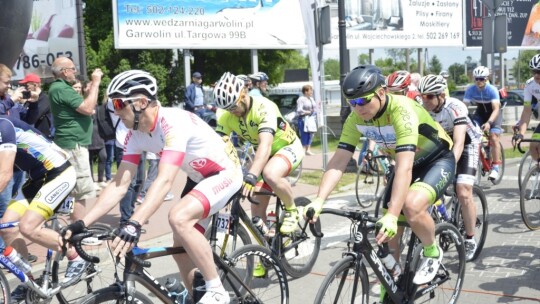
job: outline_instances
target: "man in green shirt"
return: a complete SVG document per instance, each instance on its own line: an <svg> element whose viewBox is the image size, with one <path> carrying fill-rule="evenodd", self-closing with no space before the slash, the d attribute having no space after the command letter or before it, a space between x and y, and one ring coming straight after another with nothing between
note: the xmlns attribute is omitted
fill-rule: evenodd
<svg viewBox="0 0 540 304"><path fill-rule="evenodd" d="M89 156L87 147L91 142L93 127L91 116L96 108L99 87L103 74L100 69L95 69L91 76L91 82L84 98L71 87L76 78L77 69L72 61L66 57L59 57L53 62L52 72L56 80L50 85L49 95L55 130L54 142L68 154L70 163L75 167L77 174L77 179L75 187L71 193L75 200L75 205L71 220L78 220L83 218L85 214L86 199L92 198L96 196L89 163ZM89 264L76 255L67 257L69 261L65 276L65 283L76 280Z"/></svg>

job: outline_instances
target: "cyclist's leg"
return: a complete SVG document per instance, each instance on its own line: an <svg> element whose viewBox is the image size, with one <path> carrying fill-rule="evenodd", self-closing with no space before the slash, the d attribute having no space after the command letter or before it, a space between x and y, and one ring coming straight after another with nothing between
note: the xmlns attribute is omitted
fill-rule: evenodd
<svg viewBox="0 0 540 304"><path fill-rule="evenodd" d="M493 164L495 167L501 164L502 157L501 156L502 151L501 151L499 143L500 139L500 135L502 132L502 111L500 111L498 116L494 123L490 128L489 138Z"/></svg>
<svg viewBox="0 0 540 304"><path fill-rule="evenodd" d="M540 142L531 142L529 148L531 156L533 160L540 161ZM531 138L540 140L540 123L535 130Z"/></svg>
<svg viewBox="0 0 540 304"><path fill-rule="evenodd" d="M270 195L255 195L251 198L258 203L256 204L251 204L251 212L252 216L257 216L261 218L266 223L267 209L270 199ZM261 180L257 184L255 188L255 192L269 192L269 193L273 192L272 188Z"/></svg>
<svg viewBox="0 0 540 304"><path fill-rule="evenodd" d="M15 248L22 256L27 256L28 252L25 240L20 233L18 225L17 227L1 229L0 231L0 235L4 241L5 246L11 246ZM15 222L19 221L22 216L28 208L28 204L26 200L22 199L23 200L14 200L9 203L8 207L3 216L1 220L1 223Z"/></svg>
<svg viewBox="0 0 540 304"><path fill-rule="evenodd" d="M174 246L183 246L188 254L175 255L174 258L179 268L186 287L191 291L193 266L197 267L204 276L207 290L223 289L214 262L211 248L204 235L204 231L207 227L211 219L211 215L222 209L232 196L240 189L242 181L241 167L224 170L217 174L206 178L195 185L193 181L187 184L180 201L169 211L169 222L173 231ZM187 191L188 187L193 190Z"/></svg>
<svg viewBox="0 0 540 304"><path fill-rule="evenodd" d="M423 246L423 259L414 279L415 284L422 284L431 281L435 275L439 265L443 253L435 242L435 225L431 216L428 211L428 206L443 194L448 185L453 181L455 172L455 160L454 155L450 150L447 153L431 163L427 164L417 171L413 170L413 180L420 180L411 185L403 207L403 212L413 231L421 241Z"/></svg>
<svg viewBox="0 0 540 304"><path fill-rule="evenodd" d="M475 233L476 217L477 219L476 209L477 207L473 198L473 188L476 178L476 172L478 165L478 150L479 143L472 143L464 146L464 148L460 159L457 165L456 176L457 174L456 191L461 207L465 230L466 245L467 257L472 257L476 249Z"/></svg>

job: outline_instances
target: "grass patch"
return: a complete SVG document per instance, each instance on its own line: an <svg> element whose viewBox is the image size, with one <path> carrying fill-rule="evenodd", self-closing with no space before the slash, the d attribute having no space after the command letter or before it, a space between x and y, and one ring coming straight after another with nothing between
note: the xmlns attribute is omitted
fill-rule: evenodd
<svg viewBox="0 0 540 304"><path fill-rule="evenodd" d="M321 182L323 174L323 170L304 170L300 178L299 182L305 184L313 185L315 186L319 186ZM356 173L344 173L337 186L332 193L334 194L346 191L352 190L354 189L354 185L356 181Z"/></svg>

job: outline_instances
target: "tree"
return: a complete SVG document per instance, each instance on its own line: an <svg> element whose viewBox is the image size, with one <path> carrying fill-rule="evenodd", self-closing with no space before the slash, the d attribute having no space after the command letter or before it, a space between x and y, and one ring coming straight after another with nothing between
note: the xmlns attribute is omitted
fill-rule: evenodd
<svg viewBox="0 0 540 304"><path fill-rule="evenodd" d="M463 80L463 75L465 75L465 68L463 64L455 63L451 65L450 66L448 70L450 76L449 77L453 82L459 85L464 84L468 82L462 83L461 80Z"/></svg>
<svg viewBox="0 0 540 304"><path fill-rule="evenodd" d="M534 55L538 54L538 51L532 50L524 50L526 51L521 51L518 60L514 65L512 69L512 72L515 78L518 82L518 86L524 85L526 80L532 76L530 70L529 65L528 65L530 60Z"/></svg>
<svg viewBox="0 0 540 304"><path fill-rule="evenodd" d="M440 61L435 54L429 61L429 70L428 68L429 73L437 75L441 72L442 68L442 65Z"/></svg>
<svg viewBox="0 0 540 304"><path fill-rule="evenodd" d="M327 59L324 63L324 69L325 75L329 75L329 77L325 79L327 80L333 80L340 79L340 64L339 60L335 59Z"/></svg>

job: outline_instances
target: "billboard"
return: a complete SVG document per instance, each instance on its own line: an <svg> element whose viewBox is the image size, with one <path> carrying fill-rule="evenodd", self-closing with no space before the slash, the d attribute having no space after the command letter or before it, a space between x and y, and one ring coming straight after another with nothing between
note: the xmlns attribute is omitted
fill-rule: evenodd
<svg viewBox="0 0 540 304"><path fill-rule="evenodd" d="M158 48L219 49L294 49L305 48L306 42L303 21L298 0L237 0L219 1L197 0L113 0L113 17L116 48L143 49Z"/></svg>
<svg viewBox="0 0 540 304"><path fill-rule="evenodd" d="M439 0L435 1L419 0L354 0L345 2L345 15L347 44L347 48L376 48L380 47L403 48L463 46L462 32L463 28L462 24L463 0ZM332 17L332 47L338 47L338 23L337 4L333 4Z"/></svg>
<svg viewBox="0 0 540 304"><path fill-rule="evenodd" d="M537 49L540 45L540 6L538 0L505 0L503 1L497 0L501 3L494 15L506 15L508 24L507 38L509 47L525 49ZM483 22L490 22L489 11L485 6L481 0L465 0L465 10L466 14L465 21L465 47L482 47L482 26Z"/></svg>
<svg viewBox="0 0 540 304"><path fill-rule="evenodd" d="M33 0L33 6L32 17L30 26L23 49L13 68L13 80L19 80L29 73L34 73L43 78L52 77L51 66L55 59L62 56L71 58L77 67L80 67L78 44L78 36L76 12L76 0Z"/></svg>

